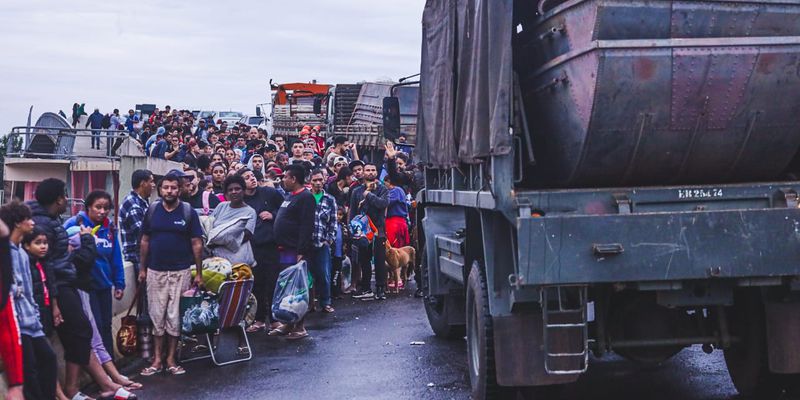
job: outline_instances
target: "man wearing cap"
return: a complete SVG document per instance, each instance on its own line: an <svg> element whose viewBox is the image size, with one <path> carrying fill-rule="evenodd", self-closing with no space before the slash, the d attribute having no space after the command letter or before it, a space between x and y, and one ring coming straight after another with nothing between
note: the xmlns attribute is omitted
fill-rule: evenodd
<svg viewBox="0 0 800 400"><path fill-rule="evenodd" d="M161 142L164 141L164 136L165 130L163 126L162 126L157 129L156 133L149 138L145 144L145 151L148 156L152 157L156 157L157 155L156 149L159 147Z"/></svg>
<svg viewBox="0 0 800 400"><path fill-rule="evenodd" d="M278 151L277 147L273 144L268 144L264 149L264 156L265 162L276 161L276 156Z"/></svg>
<svg viewBox="0 0 800 400"><path fill-rule="evenodd" d="M313 164L313 159L315 155L315 151L313 149L306 147L303 151L303 160L305 161L312 162Z"/></svg>
<svg viewBox="0 0 800 400"><path fill-rule="evenodd" d="M353 177L354 179L352 185L351 183L351 188L359 185L363 183L364 173L364 167L365 163L359 160L355 160L350 162L348 166L353 173Z"/></svg>
<svg viewBox="0 0 800 400"><path fill-rule="evenodd" d="M397 140L397 150L406 154L409 158L412 156L413 149L414 148L406 144L406 134L401 132L398 137Z"/></svg>
<svg viewBox="0 0 800 400"><path fill-rule="evenodd" d="M208 130L206 126L206 121L202 119L198 121L198 125L194 133L195 137L200 140L204 142L208 142Z"/></svg>
<svg viewBox="0 0 800 400"><path fill-rule="evenodd" d="M348 165L347 159L341 156L336 156L332 161L330 170L331 172L326 182L326 186L327 185L336 180L338 174L340 170Z"/></svg>

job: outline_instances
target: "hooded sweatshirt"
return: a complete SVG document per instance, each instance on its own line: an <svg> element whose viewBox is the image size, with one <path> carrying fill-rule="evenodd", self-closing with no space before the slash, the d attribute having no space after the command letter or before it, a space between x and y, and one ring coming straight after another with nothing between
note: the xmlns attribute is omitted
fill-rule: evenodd
<svg viewBox="0 0 800 400"><path fill-rule="evenodd" d="M254 171L252 160L253 159L252 154L247 161L247 168L251 170L252 171ZM265 167L266 161L262 164L261 168L260 173L261 171L262 176L266 176L266 172ZM262 158L263 160L263 155Z"/></svg>
<svg viewBox="0 0 800 400"><path fill-rule="evenodd" d="M52 296L57 296L57 286L73 284L77 278L77 272L71 261L68 251L68 238L65 229L62 227L60 217L56 216L50 215L47 210L35 201L26 203L32 210L32 218L37 226L42 228L48 238L49 248L48 252L43 262L46 271L49 277L53 277L55 279L48 279L50 282L49 290Z"/></svg>
<svg viewBox="0 0 800 400"><path fill-rule="evenodd" d="M97 290L110 288L121 289L125 289L125 280L121 248L113 225L107 217L101 224L96 225L91 221L86 213L82 211L65 222L64 229L80 225L93 227L93 230L97 255L91 274L92 278L92 288Z"/></svg>

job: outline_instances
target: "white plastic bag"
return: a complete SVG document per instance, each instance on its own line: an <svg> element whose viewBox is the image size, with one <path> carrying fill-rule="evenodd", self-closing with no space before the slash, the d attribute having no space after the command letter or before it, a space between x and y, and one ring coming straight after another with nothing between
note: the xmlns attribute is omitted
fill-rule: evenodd
<svg viewBox="0 0 800 400"><path fill-rule="evenodd" d="M272 314L274 319L281 322L289 324L293 324L301 320L305 315L309 307L309 291L308 274L306 261L300 261L300 262L286 269L280 273L276 286L272 304Z"/></svg>
<svg viewBox="0 0 800 400"><path fill-rule="evenodd" d="M346 289L350 287L352 283L352 264L349 257L345 257L342 261L341 275L342 279L341 278L343 288Z"/></svg>

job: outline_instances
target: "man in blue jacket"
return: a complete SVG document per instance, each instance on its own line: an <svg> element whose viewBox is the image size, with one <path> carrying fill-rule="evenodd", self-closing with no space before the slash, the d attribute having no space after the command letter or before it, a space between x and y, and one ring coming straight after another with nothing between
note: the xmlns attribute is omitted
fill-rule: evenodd
<svg viewBox="0 0 800 400"><path fill-rule="evenodd" d="M85 129L91 127L92 131L92 135L91 141L92 149L100 149L100 135L102 128L103 115L99 111L99 109L95 108L93 113L89 116L87 121L85 125Z"/></svg>

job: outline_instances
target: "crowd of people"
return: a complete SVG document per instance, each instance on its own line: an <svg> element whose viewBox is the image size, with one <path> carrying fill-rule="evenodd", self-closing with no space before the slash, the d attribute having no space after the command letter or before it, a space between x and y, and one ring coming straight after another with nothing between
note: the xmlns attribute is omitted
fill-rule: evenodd
<svg viewBox="0 0 800 400"><path fill-rule="evenodd" d="M11 260L3 265L0 319L16 321L17 331L0 332L0 348L10 386L7 398L46 399L89 399L78 390L78 371L85 370L100 388L100 397L129 398L142 386L117 372L113 358L112 303L122 298L126 285L144 285L154 340L153 359L140 375L185 374L176 356L181 330L178 299L190 286L203 287L203 259L212 256L251 266L254 281L253 292L260 307L246 331L297 340L310 336L302 320L292 325L273 320L270 309L280 271L305 259L313 282L310 310L334 314L334 299L346 296L366 300L385 300L388 287L403 289L404 280L387 282L386 246L399 248L413 244L414 197L421 186L421 173L410 160L411 147L387 141L380 161L360 159L357 147L344 136L323 137L320 127L303 126L296 137L268 136L262 129L237 124L231 127L208 120L195 121L191 112L166 108L141 121L133 116L114 120L137 140L148 155L183 163L161 178L146 170L136 170L131 177L132 190L120 202L115 222L110 216L115 201L110 194L97 189L86 196L83 210L65 221L60 218L67 210L65 183L56 179L42 180L35 192L36 200L25 204L13 202L0 207L0 237L0 255L9 254ZM208 240L207 231L235 221L243 221L233 244ZM64 347L65 377L63 384L56 381L56 357L48 340L54 330ZM122 261L132 262L137 282L126 282ZM87 126L102 128L104 116L90 117ZM23 346L13 345L19 337ZM158 200L150 201L155 190Z"/></svg>

